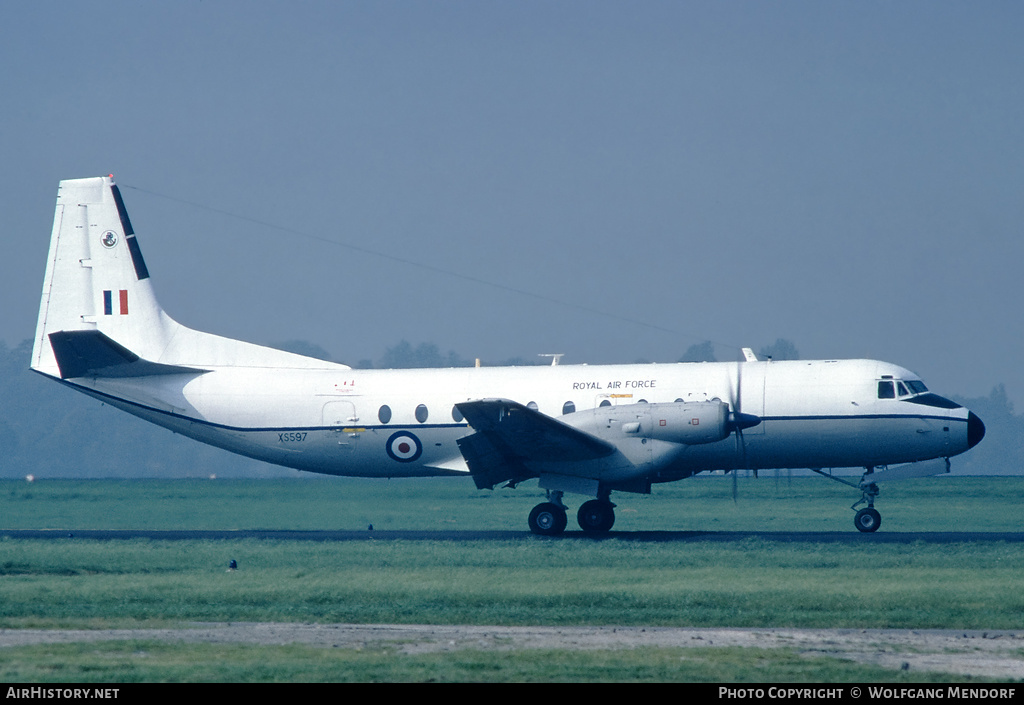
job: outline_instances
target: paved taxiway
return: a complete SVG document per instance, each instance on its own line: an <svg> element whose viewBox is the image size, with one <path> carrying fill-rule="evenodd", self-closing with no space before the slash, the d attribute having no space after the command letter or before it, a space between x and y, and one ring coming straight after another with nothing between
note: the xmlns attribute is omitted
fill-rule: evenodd
<svg viewBox="0 0 1024 705"><path fill-rule="evenodd" d="M866 534L851 530L847 532L732 532L666 531L613 532L597 537L578 532L569 531L557 538L535 536L527 531L496 530L492 531L317 530L109 530L56 529L36 530L0 530L0 538L64 540L84 539L97 540L119 540L141 538L170 541L187 540L220 540L253 539L287 541L328 541L403 540L474 541L532 539L539 540L613 540L644 542L735 542L752 538L787 543L907 543L918 542L938 544L956 543L1001 542L1024 543L1024 532L882 532Z"/></svg>

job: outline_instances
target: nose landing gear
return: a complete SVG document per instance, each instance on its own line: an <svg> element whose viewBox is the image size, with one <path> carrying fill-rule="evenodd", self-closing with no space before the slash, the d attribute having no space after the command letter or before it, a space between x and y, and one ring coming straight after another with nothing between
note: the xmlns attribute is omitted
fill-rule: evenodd
<svg viewBox="0 0 1024 705"><path fill-rule="evenodd" d="M876 484L869 480L874 471L874 467L868 467L858 484L827 473L820 469L810 469L815 473L858 489L862 491L862 497L852 505L850 509L855 509L866 502L867 506L857 512L854 519L854 525L860 532L869 533L877 531L881 524L881 515L873 506L875 498L879 495L879 490Z"/></svg>
<svg viewBox="0 0 1024 705"><path fill-rule="evenodd" d="M856 509L860 504L867 503L868 506L858 511L855 516L854 521L855 526L860 532L869 533L876 531L881 525L880 513L873 508L874 499L879 495L879 490L876 484L862 479L860 486L862 493L862 498L852 505L850 509ZM872 472L870 467L864 478Z"/></svg>

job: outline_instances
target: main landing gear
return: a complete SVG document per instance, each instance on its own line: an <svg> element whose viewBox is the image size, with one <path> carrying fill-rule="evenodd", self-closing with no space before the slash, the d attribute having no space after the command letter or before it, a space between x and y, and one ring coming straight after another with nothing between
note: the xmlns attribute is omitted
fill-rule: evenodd
<svg viewBox="0 0 1024 705"><path fill-rule="evenodd" d="M559 536L565 531L567 524L567 508L562 501L563 492L555 490L548 493L549 501L536 505L531 512L528 521L530 529L533 533L545 536ZM582 530L589 534L599 534L608 532L615 522L614 505L607 497L586 501L578 510L577 519Z"/></svg>

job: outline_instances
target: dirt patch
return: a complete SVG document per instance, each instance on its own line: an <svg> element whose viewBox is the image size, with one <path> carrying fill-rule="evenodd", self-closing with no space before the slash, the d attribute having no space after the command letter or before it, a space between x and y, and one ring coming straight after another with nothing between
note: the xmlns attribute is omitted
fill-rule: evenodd
<svg viewBox="0 0 1024 705"><path fill-rule="evenodd" d="M823 655L908 671L932 671L1004 679L1024 679L1024 631L880 630L772 629L703 629L648 627L531 627L253 623L203 623L183 629L46 630L0 630L0 647L32 644L134 639L151 639L188 642L276 644L300 643L324 647L359 648L391 645L408 654L466 649L621 649L648 646L671 647L722 647L791 648L807 656Z"/></svg>

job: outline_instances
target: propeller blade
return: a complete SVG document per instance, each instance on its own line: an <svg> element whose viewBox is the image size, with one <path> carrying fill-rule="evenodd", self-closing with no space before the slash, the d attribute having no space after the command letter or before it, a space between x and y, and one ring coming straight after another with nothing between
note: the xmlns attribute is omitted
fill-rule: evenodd
<svg viewBox="0 0 1024 705"><path fill-rule="evenodd" d="M742 433L744 429L754 427L762 423L762 418L754 414L746 414L741 411L742 395L742 370L745 363L739 362L736 369L735 389L730 379L730 389L732 410L729 415L727 423L729 432L735 434L737 447L736 453L741 462L741 468L750 470L749 466L745 441ZM733 476L733 498L735 503L738 493L737 475L740 467L732 470ZM758 471L754 470L755 479Z"/></svg>
<svg viewBox="0 0 1024 705"><path fill-rule="evenodd" d="M742 395L742 363L738 363L736 370L736 385L731 398L732 412L729 417L730 432L736 435L737 456L744 459L743 463L745 466L745 446L742 436L743 415L740 410ZM733 502L737 503L738 491L738 468L733 468L732 473L732 480Z"/></svg>

